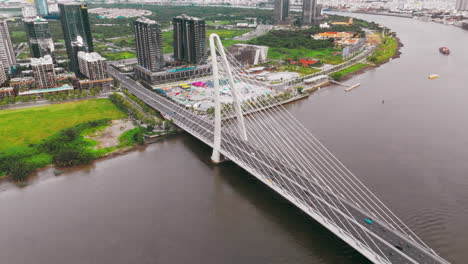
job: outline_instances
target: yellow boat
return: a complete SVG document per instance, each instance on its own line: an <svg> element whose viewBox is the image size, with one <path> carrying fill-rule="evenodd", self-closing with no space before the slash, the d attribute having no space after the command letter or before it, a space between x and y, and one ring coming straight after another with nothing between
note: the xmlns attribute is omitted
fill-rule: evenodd
<svg viewBox="0 0 468 264"><path fill-rule="evenodd" d="M428 77L430 79L436 79L440 77L440 76L436 74L433 74Z"/></svg>

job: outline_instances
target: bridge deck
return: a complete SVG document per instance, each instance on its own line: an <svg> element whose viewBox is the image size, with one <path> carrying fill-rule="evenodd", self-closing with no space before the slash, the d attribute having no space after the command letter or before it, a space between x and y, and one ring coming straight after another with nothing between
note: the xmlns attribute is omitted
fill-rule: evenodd
<svg viewBox="0 0 468 264"><path fill-rule="evenodd" d="M289 167L282 161L255 147L229 133L222 132L221 153L251 173L320 222L341 238L353 237L354 243L344 239L349 244L375 263L429 263L449 263L437 255L431 250L418 244L409 237L397 231L392 227L374 217L372 213L366 212L337 195L330 192L313 177L309 177L294 169ZM171 116L176 124L199 139L211 146L213 142L213 124L172 101L145 88L140 84L112 69L111 73L121 84L136 96L157 110ZM367 218L371 218L374 222L370 225L363 221ZM330 228L329 223L337 229ZM364 252L371 252L375 254L366 254Z"/></svg>

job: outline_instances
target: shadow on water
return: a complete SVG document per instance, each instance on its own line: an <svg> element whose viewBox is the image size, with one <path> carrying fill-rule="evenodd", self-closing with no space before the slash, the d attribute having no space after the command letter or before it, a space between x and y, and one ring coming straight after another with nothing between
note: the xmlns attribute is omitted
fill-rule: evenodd
<svg viewBox="0 0 468 264"><path fill-rule="evenodd" d="M238 194L243 197L257 209L269 220L294 239L294 242L300 245L310 251L310 255L322 259L326 259L326 263L371 263L367 259L309 216L271 189L266 186L260 181L240 167L234 163L229 161L218 165L212 164L210 158L211 152L211 148L202 142L186 134L182 140L183 144L191 151L204 163L213 169L213 176L221 180L223 184L227 184Z"/></svg>

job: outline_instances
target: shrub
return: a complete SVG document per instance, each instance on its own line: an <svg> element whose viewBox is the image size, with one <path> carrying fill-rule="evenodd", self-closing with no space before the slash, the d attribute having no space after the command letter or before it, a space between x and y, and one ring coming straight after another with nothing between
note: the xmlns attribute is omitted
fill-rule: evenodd
<svg viewBox="0 0 468 264"><path fill-rule="evenodd" d="M7 172L7 174L11 175L12 178L17 181L20 182L26 179L32 172L35 168L29 163L22 160L18 160L11 163Z"/></svg>
<svg viewBox="0 0 468 264"><path fill-rule="evenodd" d="M94 155L85 149L80 149L76 148L78 149L64 149L55 154L53 158L53 163L59 166L73 166L90 163L94 158Z"/></svg>

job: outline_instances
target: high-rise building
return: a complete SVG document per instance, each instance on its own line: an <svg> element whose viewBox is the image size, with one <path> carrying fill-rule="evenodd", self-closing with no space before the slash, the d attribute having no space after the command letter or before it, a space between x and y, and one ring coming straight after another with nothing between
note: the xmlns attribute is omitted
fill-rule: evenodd
<svg viewBox="0 0 468 264"><path fill-rule="evenodd" d="M81 52L78 52L78 57L80 72L85 76L91 80L100 80L109 78L106 59L102 57L102 56L95 52L91 53Z"/></svg>
<svg viewBox="0 0 468 264"><path fill-rule="evenodd" d="M468 0L458 0L456 1L456 5L455 9L458 11L468 11Z"/></svg>
<svg viewBox="0 0 468 264"><path fill-rule="evenodd" d="M31 65L33 72L34 78L38 88L47 88L56 87L57 85L56 75L52 58L49 54L45 56L40 58L31 58Z"/></svg>
<svg viewBox="0 0 468 264"><path fill-rule="evenodd" d="M31 18L29 19L24 19L24 23L26 31L29 41L29 45L32 57L38 58L42 57L46 55L51 55L54 50L54 44L51 35L48 23L45 19L37 18Z"/></svg>
<svg viewBox="0 0 468 264"><path fill-rule="evenodd" d="M187 63L194 64L200 63L205 56L206 52L206 27L205 20L185 15L175 17L173 20L174 33L174 59L177 61L183 61Z"/></svg>
<svg viewBox="0 0 468 264"><path fill-rule="evenodd" d="M154 72L160 71L165 65L163 50L163 42L162 38L161 25L155 21L144 17L141 17L134 22L134 26L138 64L145 69Z"/></svg>
<svg viewBox="0 0 468 264"><path fill-rule="evenodd" d="M274 23L277 24L285 24L289 22L289 14L290 4L289 0L275 0L274 15ZM308 0L304 0L306 1Z"/></svg>
<svg viewBox="0 0 468 264"><path fill-rule="evenodd" d="M93 52L93 43L88 16L87 4L65 3L60 3L59 5L60 17L69 61L69 70L77 73L79 72L79 68L77 55L78 51Z"/></svg>
<svg viewBox="0 0 468 264"><path fill-rule="evenodd" d="M49 14L49 12L47 0L34 0L35 4L37 13L38 16L45 17Z"/></svg>
<svg viewBox="0 0 468 264"><path fill-rule="evenodd" d="M0 60L1 60L3 64L3 68L5 71L9 71L16 63L16 59L15 54L11 40L10 35L6 21L0 21Z"/></svg>
<svg viewBox="0 0 468 264"><path fill-rule="evenodd" d="M305 25L309 25L313 24L317 22L321 15L321 12L322 6L317 4L317 0L304 0L303 3L303 9L302 24Z"/></svg>

